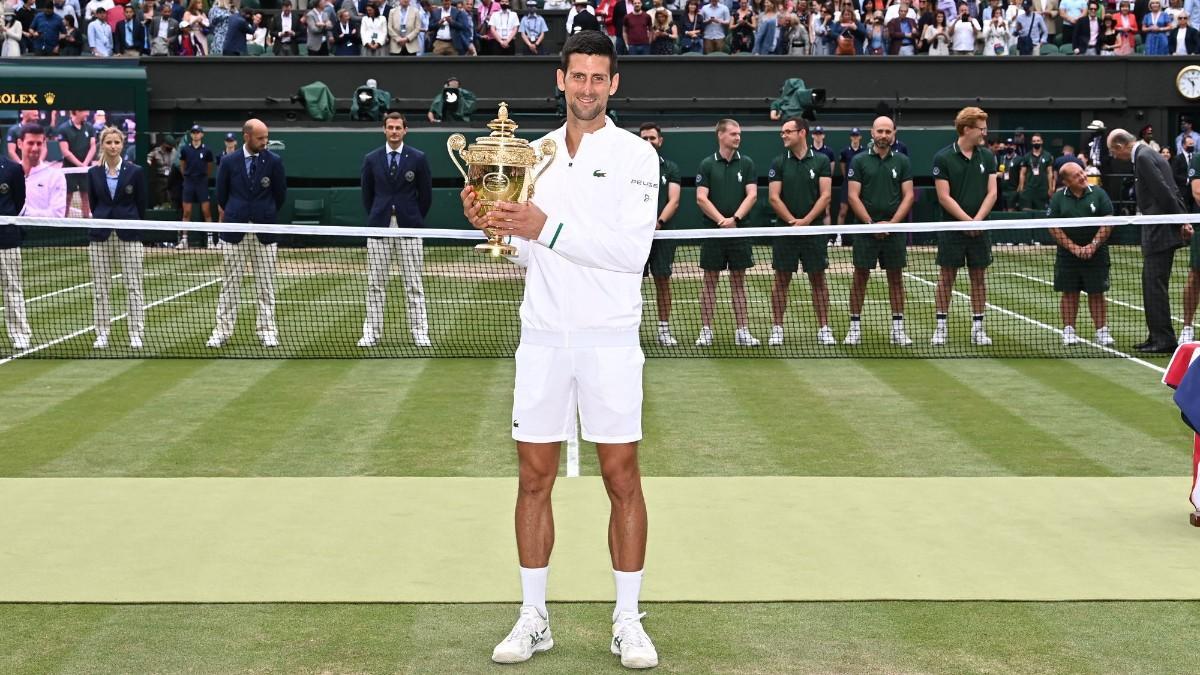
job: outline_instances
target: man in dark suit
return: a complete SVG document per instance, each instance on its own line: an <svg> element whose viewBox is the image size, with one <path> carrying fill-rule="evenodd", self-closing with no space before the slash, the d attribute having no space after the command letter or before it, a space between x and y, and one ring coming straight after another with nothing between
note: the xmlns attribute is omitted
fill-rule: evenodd
<svg viewBox="0 0 1200 675"><path fill-rule="evenodd" d="M1196 151L1195 139L1187 136L1184 140L1183 151L1177 154L1171 159L1170 164L1176 184L1179 189L1180 194L1184 196L1185 200L1190 191L1188 184L1188 178L1189 168Z"/></svg>
<svg viewBox="0 0 1200 675"><path fill-rule="evenodd" d="M432 53L439 56L460 55L465 55L470 48L468 18L464 11L459 6L462 0L443 0L442 6L434 8L431 12L429 21L428 42L432 47Z"/></svg>
<svg viewBox="0 0 1200 675"><path fill-rule="evenodd" d="M1150 353L1171 353L1177 345L1170 309L1169 283L1175 250L1184 246L1181 229L1185 226L1173 224L1142 224L1142 245L1144 260L1142 278L1144 307L1149 336L1147 340L1135 346L1138 351ZM1107 144L1113 159L1132 162L1138 213L1142 215L1158 215L1181 214L1186 212L1169 165L1163 157L1122 129L1114 129L1107 138Z"/></svg>
<svg viewBox="0 0 1200 675"><path fill-rule="evenodd" d="M20 248L22 236L22 230L16 225L0 225L0 285L3 291L5 322L14 350L23 351L29 348L31 331L27 320L21 275L22 265ZM19 216L25 207L26 181L22 165L0 156L0 216Z"/></svg>
<svg viewBox="0 0 1200 675"><path fill-rule="evenodd" d="M216 198L222 214L222 222L276 224L278 211L286 199L286 177L282 159L266 149L269 135L268 127L260 120L250 119L243 126L243 148L224 156L218 168L216 183ZM275 297L274 282L278 235L263 233L248 238L242 233L221 232L224 266L224 284L217 307L217 325L206 345L211 348L222 347L233 333L236 324L241 278L249 261L255 278L257 309L256 331L264 347L277 347L279 343L274 314Z"/></svg>
<svg viewBox="0 0 1200 675"><path fill-rule="evenodd" d="M167 56L177 51L179 34L179 21L172 17L172 6L168 4L161 7L161 14L151 21L149 31L149 54L153 56Z"/></svg>
<svg viewBox="0 0 1200 675"><path fill-rule="evenodd" d="M269 29L275 55L286 56L294 56L298 54L298 45L301 40L299 36L302 26L300 19L292 10L293 6L291 0L283 0L281 12L272 17Z"/></svg>
<svg viewBox="0 0 1200 675"><path fill-rule="evenodd" d="M332 29L332 39L334 46L334 54L338 56L360 56L362 44L359 29L359 21L351 17L349 10L341 10L338 15L338 21L334 22Z"/></svg>
<svg viewBox="0 0 1200 675"><path fill-rule="evenodd" d="M1177 17L1177 27L1168 31L1168 55L1175 55L1179 46L1179 39L1182 32L1184 52L1189 55L1200 54L1200 32L1190 25L1190 17L1187 12L1181 12Z"/></svg>
<svg viewBox="0 0 1200 675"><path fill-rule="evenodd" d="M135 19L135 9L130 3L124 7L124 20L118 22L114 37L116 53L125 56L138 56L142 54L145 41L145 26L139 21Z"/></svg>
<svg viewBox="0 0 1200 675"><path fill-rule="evenodd" d="M361 179L363 205L368 214L368 227L415 228L423 227L432 202L432 182L430 165L424 153L403 143L407 130L405 116L393 111L384 120L385 146L372 151L364 157ZM423 251L421 239L413 237L389 237L385 238L368 238L368 287L366 299L367 311L359 347L373 348L383 333L383 319L392 252L399 256L406 294L409 323L414 343L419 347L431 347L429 335L422 279L423 267Z"/></svg>
<svg viewBox="0 0 1200 675"><path fill-rule="evenodd" d="M1094 0L1088 1L1086 14L1074 22L1072 39L1073 53L1077 55L1082 54L1098 55L1100 53L1102 25L1098 17L1098 3Z"/></svg>
<svg viewBox="0 0 1200 675"><path fill-rule="evenodd" d="M232 14L227 21L227 27L222 56L243 56L247 54L246 36L255 33L257 20L247 12Z"/></svg>

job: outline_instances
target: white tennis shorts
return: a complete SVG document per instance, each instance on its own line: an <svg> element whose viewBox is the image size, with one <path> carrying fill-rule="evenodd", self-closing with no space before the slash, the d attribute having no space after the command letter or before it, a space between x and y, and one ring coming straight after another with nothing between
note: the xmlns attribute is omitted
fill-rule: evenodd
<svg viewBox="0 0 1200 675"><path fill-rule="evenodd" d="M645 358L639 346L583 347L555 347L523 343L517 348L512 428L512 439L525 442L553 442L566 440L573 430L573 417L578 414L584 440L599 443L627 443L642 439L641 412L643 395L642 376Z"/></svg>

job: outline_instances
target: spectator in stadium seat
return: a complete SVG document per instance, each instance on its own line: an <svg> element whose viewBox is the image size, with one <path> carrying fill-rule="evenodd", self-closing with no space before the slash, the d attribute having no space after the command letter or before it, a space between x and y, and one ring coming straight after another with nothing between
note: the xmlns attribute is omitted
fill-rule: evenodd
<svg viewBox="0 0 1200 675"><path fill-rule="evenodd" d="M87 34L87 42L92 56L105 58L113 56L114 43L112 27L107 22L107 10L99 7L96 12L96 19L88 25ZM57 39L54 47L57 51Z"/></svg>
<svg viewBox="0 0 1200 675"><path fill-rule="evenodd" d="M149 52L151 56L165 56L171 54L174 50L178 40L179 32L178 22L171 15L171 8L170 4L164 4L160 10L160 15L154 18L150 26L149 37L151 45Z"/></svg>
<svg viewBox="0 0 1200 675"><path fill-rule="evenodd" d="M726 37L731 23L731 15L728 7L717 0L710 0L710 2L702 7L699 12L702 23L704 25L703 34L704 53L711 53L725 50Z"/></svg>
<svg viewBox="0 0 1200 675"><path fill-rule="evenodd" d="M833 13L828 5L823 5L811 16L809 26L812 45L812 54L816 56L832 55L831 39L835 32L836 24L833 19Z"/></svg>
<svg viewBox="0 0 1200 675"><path fill-rule="evenodd" d="M717 125L718 151L702 159L696 178L696 201L708 227L735 228L743 225L755 206L757 194L757 175L753 159L740 153L741 127L734 119L721 119ZM745 271L753 266L751 241L746 238L708 239L701 244L700 263L703 275L700 299L701 329L695 345L699 347L711 347L713 336L711 323L716 301L716 287L722 270L728 270L736 329L735 344L742 347L756 347L761 343L749 332L746 302Z"/></svg>
<svg viewBox="0 0 1200 675"><path fill-rule="evenodd" d="M222 51L222 56L243 56L247 54L247 36L254 34L257 28L257 23L248 9L238 13L234 13L227 21L227 28L225 42Z"/></svg>
<svg viewBox="0 0 1200 675"><path fill-rule="evenodd" d="M1118 47L1120 43L1120 35L1116 29L1115 17L1111 14L1105 14L1101 31L1100 48L1100 56L1115 56Z"/></svg>
<svg viewBox="0 0 1200 675"><path fill-rule="evenodd" d="M1048 27L1042 14L1034 12L1034 0L1023 0L1021 5L1022 9L1013 23L1012 28L1016 41L1017 52L1021 55L1038 55L1041 45L1046 43L1049 34Z"/></svg>
<svg viewBox="0 0 1200 675"><path fill-rule="evenodd" d="M1169 285L1175 250L1183 246L1184 231L1180 225L1143 223L1142 228L1142 248L1144 260L1142 276L1143 304L1149 336L1146 341L1134 346L1138 351L1153 353L1169 353L1176 348L1176 338L1170 311ZM1115 129L1109 133L1107 142L1113 158L1132 163L1135 182L1135 193L1138 211L1144 215L1171 215L1185 212L1168 163L1163 158L1122 129Z"/></svg>
<svg viewBox="0 0 1200 675"><path fill-rule="evenodd" d="M729 35L729 49L731 53L740 53L753 52L754 46L754 38L757 28L756 16L754 10L750 7L749 0L736 0L736 4L731 13L731 19Z"/></svg>
<svg viewBox="0 0 1200 675"><path fill-rule="evenodd" d="M64 25L62 31L59 36L59 56L69 56L73 57L82 55L82 47L84 43L83 36L77 25L77 15L69 15L63 18Z"/></svg>
<svg viewBox="0 0 1200 675"><path fill-rule="evenodd" d="M46 4L41 12L33 19L31 27L34 36L32 40L33 54L40 56L48 56L59 55L59 39L64 26L63 18L54 13L52 4ZM92 55L103 56L111 56L111 33L107 42L107 53L105 53L103 37L99 36L101 52L97 54L95 48ZM103 19L103 13L99 17Z"/></svg>
<svg viewBox="0 0 1200 675"><path fill-rule="evenodd" d="M763 11L757 18L757 23L753 39L753 53L761 55L774 54L777 41L781 39L786 28L786 19L782 19L782 15L776 11L774 3L770 0L766 0Z"/></svg>
<svg viewBox="0 0 1200 675"><path fill-rule="evenodd" d="M1135 53L1136 36L1139 30L1137 17L1130 10L1130 3L1126 0L1120 0L1118 12L1114 16L1115 27L1118 35L1117 48L1113 51L1117 55L1129 55Z"/></svg>
<svg viewBox="0 0 1200 675"><path fill-rule="evenodd" d="M1062 155L1055 159L1053 165L1053 170L1056 174L1061 176L1061 169L1067 163L1074 163L1082 168L1086 168L1084 159L1075 154L1075 148L1068 144L1064 144L1063 148Z"/></svg>
<svg viewBox="0 0 1200 675"><path fill-rule="evenodd" d="M224 158L218 169L216 184L216 200L222 210L224 222L245 223L274 223L287 195L286 176L282 160L266 148L269 134L268 126L256 119L250 119L243 125L243 148ZM221 348L234 332L238 313L241 280L248 262L252 268L255 279L258 312L255 331L266 348L278 347L278 330L275 320L275 297L274 282L278 235L264 234L247 237L242 233L221 232L220 237L223 242L224 282L217 306L217 324L207 343L208 348Z"/></svg>
<svg viewBox="0 0 1200 675"><path fill-rule="evenodd" d="M0 288L3 292L4 315L7 332L14 350L20 352L30 347L31 332L26 315L22 279L22 264L20 247L22 238L22 229L14 225L0 225ZM17 216L22 214L26 200L26 179L21 164L0 156L0 216Z"/></svg>
<svg viewBox="0 0 1200 675"><path fill-rule="evenodd" d="M588 2L588 0L574 0L574 4L567 14L566 23L566 34L569 36L582 30L600 30L599 22L596 17L594 9ZM591 16L585 17L581 15L587 14Z"/></svg>
<svg viewBox="0 0 1200 675"><path fill-rule="evenodd" d="M912 56L916 54L916 42L918 34L916 21L910 14L907 2L903 1L899 4L896 17L888 23L889 44L888 51L889 55Z"/></svg>
<svg viewBox="0 0 1200 675"><path fill-rule="evenodd" d="M203 0L191 0L179 23L181 35L194 25L196 29L193 34L193 42L199 42L203 53L207 54L209 50L209 44L205 34L210 27L211 23L205 12Z"/></svg>
<svg viewBox="0 0 1200 675"><path fill-rule="evenodd" d="M332 29L333 22L326 11L328 0L318 0L304 16L306 31L306 50L308 56L329 56L329 35Z"/></svg>
<svg viewBox="0 0 1200 675"><path fill-rule="evenodd" d="M1193 55L1200 54L1200 32L1190 25L1190 15L1186 12L1182 12L1177 15L1175 27L1168 34L1168 54L1175 55Z"/></svg>
<svg viewBox="0 0 1200 675"><path fill-rule="evenodd" d="M640 2L634 3L634 11L625 15L622 36L629 55L649 55L651 39L650 31L652 19L650 15L644 11Z"/></svg>
<svg viewBox="0 0 1200 675"><path fill-rule="evenodd" d="M518 38L519 53L523 55L539 55L543 54L542 43L548 30L545 20L538 12L537 0L526 0L526 12L520 20Z"/></svg>
<svg viewBox="0 0 1200 675"><path fill-rule="evenodd" d="M672 308L671 283L672 268L677 245L674 240L656 240L652 242L647 265L648 271L654 281L658 322L657 339L662 347L676 347L678 343L671 333L669 320ZM670 223L677 212L680 201L681 179L678 165L661 155L661 148L664 141L661 129L655 122L641 124L638 135L654 147L659 157L658 217L656 223L656 230L670 229Z"/></svg>
<svg viewBox="0 0 1200 675"><path fill-rule="evenodd" d="M906 234L878 230L888 224L907 221L914 198L911 165L907 157L893 151L892 143L896 127L890 117L880 116L874 120L872 127L872 149L855 156L847 173L849 183L848 200L856 222L875 227L873 232L854 235L853 254L854 273L850 293L850 327L842 343L853 347L861 342L861 315L870 275L877 264L885 271L889 290L889 302L892 313L891 344L898 346L910 346L913 342L906 334L903 315L905 301L902 271L906 265Z"/></svg>
<svg viewBox="0 0 1200 675"><path fill-rule="evenodd" d="M1151 0L1149 4L1149 10L1144 16L1142 22L1142 29L1145 36L1145 48L1144 53L1149 56L1168 54L1168 43L1167 34L1173 27L1172 17L1163 10L1160 0Z"/></svg>
<svg viewBox="0 0 1200 675"><path fill-rule="evenodd" d="M142 279L144 249L141 230L120 229L114 234L112 228L90 228L87 234L89 242L88 249L92 278L95 337L93 349L107 349L112 318L110 296L115 262L120 262L122 282L126 290L128 336L131 349L141 349L145 325ZM125 133L111 126L100 133L102 152L100 164L90 168L86 176L89 199L95 206L95 217L100 219L145 220L147 207L147 186L142 167L123 159Z"/></svg>
<svg viewBox="0 0 1200 675"><path fill-rule="evenodd" d="M119 55L136 57L142 55L142 46L145 42L145 28L135 16L135 8L131 5L125 5L123 9L124 19L119 23L115 33L116 51Z"/></svg>
<svg viewBox="0 0 1200 675"><path fill-rule="evenodd" d="M365 14L360 20L359 27L362 44L361 51L362 56L382 57L387 55L386 45L388 41L387 24L386 19L379 15L379 9L377 5L370 3L364 8Z"/></svg>
<svg viewBox="0 0 1200 675"><path fill-rule="evenodd" d="M1004 56L1009 54L1012 37L1011 29L1006 20L1003 12L997 11L992 13L989 19L985 21L983 32L983 56Z"/></svg>
<svg viewBox="0 0 1200 675"><path fill-rule="evenodd" d="M1162 146L1154 140L1153 125L1144 125L1138 132L1138 139L1156 152L1160 151Z"/></svg>
<svg viewBox="0 0 1200 675"><path fill-rule="evenodd" d="M1031 136L1031 151L1022 157L1019 167L1020 172L1018 189L1021 209L1044 212L1050 196L1055 189L1055 177L1053 169L1053 161L1049 154L1043 150L1044 141L1042 135L1036 133Z"/></svg>
<svg viewBox="0 0 1200 675"><path fill-rule="evenodd" d="M380 228L423 228L432 202L432 175L428 160L423 152L404 143L407 127L404 115L393 111L384 118L385 146L371 151L364 158L361 173L361 192L363 206L368 215L366 226ZM419 347L431 347L422 278L423 266L422 240L416 237L390 238L368 237L367 242L368 272L368 287L366 297L366 317L358 347L372 349L383 336L387 289L392 255L398 255L406 294L409 326L414 344Z"/></svg>
<svg viewBox="0 0 1200 675"><path fill-rule="evenodd" d="M960 3L958 7L958 16L949 28L951 39L951 52L956 55L973 55L975 51L975 44L982 30L980 24L970 15L969 6L965 3Z"/></svg>
<svg viewBox="0 0 1200 675"><path fill-rule="evenodd" d="M1061 24L1062 39L1064 44L1074 43L1074 32L1077 22L1086 20L1088 0L1060 0L1058 10L1058 18Z"/></svg>
<svg viewBox="0 0 1200 675"><path fill-rule="evenodd" d="M442 5L432 9L430 19L430 27L428 41L432 46L432 54L438 56L446 56L465 55L469 49L469 38L468 17L461 8L461 2L455 2L451 0L443 0Z"/></svg>
<svg viewBox="0 0 1200 675"><path fill-rule="evenodd" d="M71 3L64 0L53 0L54 12L65 19L68 16L74 16L77 24L81 14L81 9L77 0L71 0Z"/></svg>
<svg viewBox="0 0 1200 675"><path fill-rule="evenodd" d="M399 0L399 5L391 10L388 16L389 52L394 56L418 56L420 48L418 38L420 31L421 16L419 9L411 6L410 0Z"/></svg>
<svg viewBox="0 0 1200 675"><path fill-rule="evenodd" d="M332 30L332 40L335 56L357 56L362 54L362 44L359 29L359 23L351 17L350 12L346 10L341 10L338 15L338 21L334 23ZM417 34L419 34L419 11L413 9L409 11L410 17L416 19L418 24ZM417 44L414 39L413 46Z"/></svg>
<svg viewBox="0 0 1200 675"><path fill-rule="evenodd" d="M679 38L678 25L674 22L670 11L665 10L653 13L653 23L651 29L652 40L651 45L651 54L656 55L672 55L676 54Z"/></svg>
<svg viewBox="0 0 1200 675"><path fill-rule="evenodd" d="M15 13L8 13L3 15L3 24L0 28L0 58L13 58L22 56L22 43L24 36L23 26L17 19Z"/></svg>
<svg viewBox="0 0 1200 675"><path fill-rule="evenodd" d="M20 130L18 141L25 181L26 200L22 216L60 218L67 217L67 184L65 176L61 170L55 163L41 161L46 155L45 146L48 140L46 129L38 124L25 124Z"/></svg>
<svg viewBox="0 0 1200 675"><path fill-rule="evenodd" d="M490 13L488 19L488 26L493 43L493 53L496 55L511 56L516 54L516 42L520 25L520 20L516 13L510 10L510 0L501 0L498 10Z"/></svg>
<svg viewBox="0 0 1200 675"><path fill-rule="evenodd" d="M987 134L987 113L978 107L966 107L954 118L958 141L935 154L932 171L939 205L945 219L955 221L982 221L988 218L996 202L998 194L996 159L984 145ZM937 264L940 270L935 296L936 326L930 343L936 347L946 344L948 337L947 322L951 298L958 272L964 265L968 268L972 314L972 345L989 346L992 342L984 327L984 314L987 304L986 272L992 261L990 234L981 230L942 232L938 234Z"/></svg>
<svg viewBox="0 0 1200 675"><path fill-rule="evenodd" d="M36 0L22 0L23 4L16 8L13 14L16 23L20 24L22 28L21 48L23 53L28 54L33 53L33 39L37 36L32 28L33 21L38 18L38 13L36 5Z"/></svg>
<svg viewBox="0 0 1200 675"><path fill-rule="evenodd" d="M1095 329L1095 342L1103 346L1110 346L1115 343L1107 327L1105 294L1109 288L1110 261L1106 243L1112 231L1112 226L1050 228L1049 232L1057 245L1054 273L1054 289L1061 294L1060 309L1063 326L1061 343L1065 346L1077 345L1081 340L1075 328L1081 292L1088 294L1088 305ZM1110 216L1114 213L1113 206L1107 194L1098 186L1088 186L1085 171L1075 163L1068 163L1059 171L1063 188L1055 192L1050 201L1047 214L1051 218L1070 218Z"/></svg>
<svg viewBox="0 0 1200 675"><path fill-rule="evenodd" d="M680 20L681 26L680 30L679 49L680 53L699 53L703 51L703 36L705 28L705 21L700 13L698 0L687 0L684 12ZM582 2L586 0L578 0Z"/></svg>
<svg viewBox="0 0 1200 675"><path fill-rule="evenodd" d="M281 11L271 18L269 32L274 54L281 56L293 56L298 55L298 37L301 27L299 18L294 12L291 0L284 0L281 7Z"/></svg>
<svg viewBox="0 0 1200 675"><path fill-rule="evenodd" d="M1177 151L1182 151L1185 139L1191 137L1198 148L1200 145L1200 132L1194 131L1193 124L1191 117L1184 116L1179 119L1181 131L1175 138L1175 147Z"/></svg>
<svg viewBox="0 0 1200 675"><path fill-rule="evenodd" d="M922 35L922 41L925 46L926 53L930 56L945 56L949 55L950 38L947 30L945 13L939 10L934 13L934 22L926 27Z"/></svg>
<svg viewBox="0 0 1200 675"><path fill-rule="evenodd" d="M1094 0L1089 0L1085 16L1077 21L1072 28L1072 45L1074 54L1099 55L1103 44L1102 38L1103 26L1098 16L1098 2Z"/></svg>
<svg viewBox="0 0 1200 675"><path fill-rule="evenodd" d="M781 133L785 152L774 159L768 174L769 186L769 203L782 227L804 227L818 224L830 207L832 188L832 178L825 157L813 151L807 144L808 122L800 117L783 121ZM825 236L782 236L774 238L772 246L772 266L775 273L771 296L773 325L767 346L783 346L785 337L784 322L790 284L801 263L810 283L813 307L818 327L816 339L819 344L827 346L837 344L828 323L829 302L825 274L828 264Z"/></svg>

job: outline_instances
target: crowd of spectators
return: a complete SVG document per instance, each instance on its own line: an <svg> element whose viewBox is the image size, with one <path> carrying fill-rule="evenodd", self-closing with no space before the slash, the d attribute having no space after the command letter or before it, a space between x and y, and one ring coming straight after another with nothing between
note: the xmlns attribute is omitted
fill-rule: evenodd
<svg viewBox="0 0 1200 675"><path fill-rule="evenodd" d="M1200 0L477 0L281 0L278 9L264 11L255 0L1 0L0 56L93 56L326 55L378 56L547 54L548 21L564 21L566 34L588 29L605 32L623 54L740 53L767 55L1053 55L1200 54L1200 33L1192 25ZM543 10L566 10L548 18Z"/></svg>

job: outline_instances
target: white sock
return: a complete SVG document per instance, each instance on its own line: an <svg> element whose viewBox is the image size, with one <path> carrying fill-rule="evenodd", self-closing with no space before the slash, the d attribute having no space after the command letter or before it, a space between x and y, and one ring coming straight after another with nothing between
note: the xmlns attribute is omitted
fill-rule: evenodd
<svg viewBox="0 0 1200 675"><path fill-rule="evenodd" d="M546 597L548 577L548 566L540 568L530 568L520 567L523 599L522 604L537 608L544 616L548 616L548 611L546 607Z"/></svg>
<svg viewBox="0 0 1200 675"><path fill-rule="evenodd" d="M937 329L941 330L945 330L947 326L947 319L937 319L937 324L936 322Z"/></svg>
<svg viewBox="0 0 1200 675"><path fill-rule="evenodd" d="M900 331L904 329L904 319L893 319L893 325L892 327L894 331Z"/></svg>
<svg viewBox="0 0 1200 675"><path fill-rule="evenodd" d="M773 326L773 329L780 331L784 330L782 325L780 325L777 324Z"/></svg>
<svg viewBox="0 0 1200 675"><path fill-rule="evenodd" d="M658 321L658 325L660 332L665 332L669 331L669 321Z"/></svg>
<svg viewBox="0 0 1200 675"><path fill-rule="evenodd" d="M613 570L615 582L617 599L613 616L614 622L620 613L625 612L638 613L638 601L643 574L642 570L635 572L625 572Z"/></svg>

